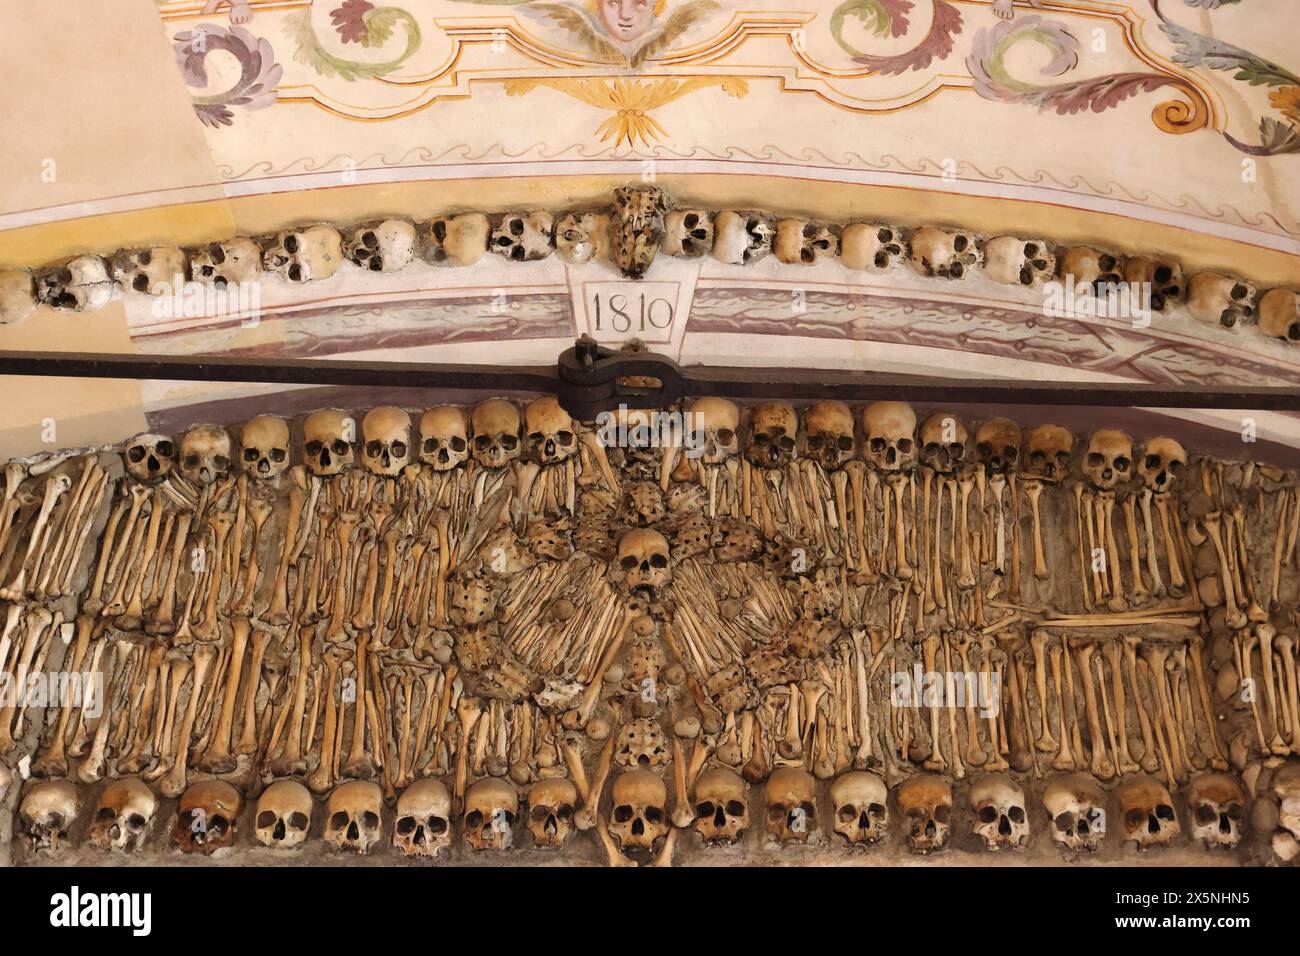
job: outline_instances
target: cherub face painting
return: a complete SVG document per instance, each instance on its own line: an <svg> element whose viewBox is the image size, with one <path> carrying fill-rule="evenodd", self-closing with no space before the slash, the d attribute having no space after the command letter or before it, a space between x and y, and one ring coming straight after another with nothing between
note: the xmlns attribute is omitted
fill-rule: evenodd
<svg viewBox="0 0 1300 956"><path fill-rule="evenodd" d="M656 0L597 0L596 8L600 22L609 34L618 41L626 43L639 38L651 28L655 19Z"/></svg>

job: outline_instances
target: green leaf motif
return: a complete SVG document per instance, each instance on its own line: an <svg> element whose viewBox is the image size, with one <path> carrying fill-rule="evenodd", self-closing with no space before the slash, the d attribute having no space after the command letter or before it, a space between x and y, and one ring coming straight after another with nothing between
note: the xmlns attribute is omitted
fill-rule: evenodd
<svg viewBox="0 0 1300 956"><path fill-rule="evenodd" d="M368 34L362 45L369 48L381 46L390 38L399 22L406 32L406 46L402 53L394 59L374 63L352 60L332 54L324 48L312 25L309 8L289 16L285 22L285 33L295 44L294 59L311 67L318 75L329 78L337 77L348 82L385 76L399 67L417 51L422 41L419 25L413 16L404 10L393 7L379 7L368 11L364 18Z"/></svg>

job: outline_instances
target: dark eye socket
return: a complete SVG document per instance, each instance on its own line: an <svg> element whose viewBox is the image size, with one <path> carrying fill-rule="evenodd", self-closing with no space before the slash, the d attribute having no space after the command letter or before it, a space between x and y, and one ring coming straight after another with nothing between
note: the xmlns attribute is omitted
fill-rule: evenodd
<svg viewBox="0 0 1300 956"><path fill-rule="evenodd" d="M423 452L430 453L436 450L438 442L436 438L426 438L421 445Z"/></svg>
<svg viewBox="0 0 1300 956"><path fill-rule="evenodd" d="M1152 470L1159 468L1161 463L1160 456L1152 454L1145 457L1145 468Z"/></svg>
<svg viewBox="0 0 1300 956"><path fill-rule="evenodd" d="M200 460L196 454L191 454L186 456L183 460L184 467L191 469L198 467Z"/></svg>
<svg viewBox="0 0 1300 956"><path fill-rule="evenodd" d="M427 822L427 826L433 835L440 835L446 832L449 826L448 821L444 818L435 816L429 818Z"/></svg>
<svg viewBox="0 0 1300 956"><path fill-rule="evenodd" d="M703 819L711 818L714 814L715 810L715 805L709 801L705 801L698 804L696 810L698 818Z"/></svg>
<svg viewBox="0 0 1300 956"><path fill-rule="evenodd" d="M1122 456L1115 459L1114 466L1118 471L1127 471L1129 468L1131 463L1129 458Z"/></svg>
<svg viewBox="0 0 1300 956"><path fill-rule="evenodd" d="M1202 803L1195 807L1195 816L1198 823L1204 825L1216 821L1218 816L1213 807L1206 803Z"/></svg>
<svg viewBox="0 0 1300 956"><path fill-rule="evenodd" d="M276 462L283 462L287 457L287 450L280 448L272 448L269 454L270 459Z"/></svg>
<svg viewBox="0 0 1300 956"><path fill-rule="evenodd" d="M647 807L645 810L645 816L648 821L656 824L662 821L663 817L663 812L661 808L657 807Z"/></svg>
<svg viewBox="0 0 1300 956"><path fill-rule="evenodd" d="M399 441L395 441L392 445L391 451L393 455L399 458L405 457L407 453L407 446L405 442Z"/></svg>
<svg viewBox="0 0 1300 956"><path fill-rule="evenodd" d="M766 432L758 432L753 436L753 440L756 445L763 446L769 443L770 437Z"/></svg>
<svg viewBox="0 0 1300 956"><path fill-rule="evenodd" d="M338 811L331 816L330 823L331 828L335 830L340 830L347 826L349 822L349 817L347 813L343 811Z"/></svg>
<svg viewBox="0 0 1300 956"><path fill-rule="evenodd" d="M995 808L990 805L986 805L979 809L978 815L981 822L986 823L992 822L998 817L998 813Z"/></svg>
<svg viewBox="0 0 1300 956"><path fill-rule="evenodd" d="M257 827L262 828L267 828L273 826L277 819L276 814L272 811L266 810L258 815L256 823Z"/></svg>
<svg viewBox="0 0 1300 956"><path fill-rule="evenodd" d="M1105 458L1099 453L1094 452L1089 454L1087 458L1088 464L1092 467L1098 467L1104 464Z"/></svg>
<svg viewBox="0 0 1300 956"><path fill-rule="evenodd" d="M299 830L304 830L307 828L309 821L307 816L301 812L295 811L288 816L287 823L292 829Z"/></svg>
<svg viewBox="0 0 1300 956"><path fill-rule="evenodd" d="M314 440L309 442L304 446L306 451L309 456L314 457L318 456L324 448L323 443L318 440Z"/></svg>
<svg viewBox="0 0 1300 956"><path fill-rule="evenodd" d="M378 815L370 811L368 811L363 814L363 823L367 829L372 829L378 827L380 821Z"/></svg>
<svg viewBox="0 0 1300 956"><path fill-rule="evenodd" d="M382 453L383 449L382 443L376 440L373 440L367 444L366 449L367 454L372 457L378 456Z"/></svg>
<svg viewBox="0 0 1300 956"><path fill-rule="evenodd" d="M851 451L853 447L853 439L849 436L840 436L837 442L838 448L843 451Z"/></svg>
<svg viewBox="0 0 1300 956"><path fill-rule="evenodd" d="M174 453L174 447L172 442L168 440L158 442L156 446L156 453L163 457L171 457Z"/></svg>
<svg viewBox="0 0 1300 956"><path fill-rule="evenodd" d="M260 456L258 450L254 448L245 448L243 451L243 460L247 462L253 462L258 460Z"/></svg>
<svg viewBox="0 0 1300 956"><path fill-rule="evenodd" d="M795 445L794 437L783 435L777 441L778 446L784 450L788 451L793 449Z"/></svg>
<svg viewBox="0 0 1300 956"><path fill-rule="evenodd" d="M651 566L659 569L666 568L668 564L668 559L666 555L659 553L657 553L652 555L649 562Z"/></svg>
<svg viewBox="0 0 1300 956"><path fill-rule="evenodd" d="M336 439L331 444L331 450L337 455L343 455L349 452L350 450L349 444L340 439Z"/></svg>
<svg viewBox="0 0 1300 956"><path fill-rule="evenodd" d="M134 463L140 462L144 457L146 453L144 446L137 445L129 448L127 452L127 456L130 461Z"/></svg>
<svg viewBox="0 0 1300 956"><path fill-rule="evenodd" d="M448 443L455 452L462 452L467 448L467 443L465 439L459 436L455 436L450 439Z"/></svg>
<svg viewBox="0 0 1300 956"><path fill-rule="evenodd" d="M491 442L490 438L485 435L477 435L474 439L475 447L480 450L486 450L489 446Z"/></svg>
<svg viewBox="0 0 1300 956"><path fill-rule="evenodd" d="M1012 806L1007 814L1014 823L1023 823L1025 816L1025 812L1023 808L1019 806Z"/></svg>
<svg viewBox="0 0 1300 956"><path fill-rule="evenodd" d="M535 447L541 445L545 439L541 432L533 432L528 435L529 444Z"/></svg>
<svg viewBox="0 0 1300 956"><path fill-rule="evenodd" d="M217 469L223 471L227 469L229 465L229 460L226 456L219 455L214 456L213 463Z"/></svg>
<svg viewBox="0 0 1300 956"><path fill-rule="evenodd" d="M501 446L507 450L512 450L518 446L519 440L517 436L510 434L501 435Z"/></svg>
<svg viewBox="0 0 1300 956"><path fill-rule="evenodd" d="M407 836L414 832L417 826L417 822L414 817L407 816L398 820L395 826L395 831L398 835Z"/></svg>
<svg viewBox="0 0 1300 956"><path fill-rule="evenodd" d="M623 823L628 822L633 817L634 813L633 809L631 805L624 804L614 807L613 816L616 822Z"/></svg>
<svg viewBox="0 0 1300 956"><path fill-rule="evenodd" d="M557 439L561 445L566 446L572 443L575 435L571 432L566 430L562 430L556 434Z"/></svg>
<svg viewBox="0 0 1300 956"><path fill-rule="evenodd" d="M717 431L717 440L723 444L729 444L733 442L735 438L735 434L733 430L728 428L724 428Z"/></svg>
<svg viewBox="0 0 1300 956"><path fill-rule="evenodd" d="M106 822L116 819L116 814L112 807L105 806L100 809L97 815L97 819L102 822Z"/></svg>
<svg viewBox="0 0 1300 956"><path fill-rule="evenodd" d="M914 446L913 440L906 438L898 440L898 451L903 454L910 454Z"/></svg>
<svg viewBox="0 0 1300 956"><path fill-rule="evenodd" d="M1157 817L1162 820L1171 821L1175 819L1175 815L1172 806L1165 804L1161 804L1156 807L1155 813Z"/></svg>
<svg viewBox="0 0 1300 956"><path fill-rule="evenodd" d="M1074 813L1067 811L1057 815L1053 822L1058 831L1069 832L1073 831L1074 821Z"/></svg>
<svg viewBox="0 0 1300 956"><path fill-rule="evenodd" d="M744 815L745 811L744 805L740 801L732 800L727 803L725 808L727 815L739 817Z"/></svg>
<svg viewBox="0 0 1300 956"><path fill-rule="evenodd" d="M634 555L628 555L622 558L620 563L625 570L629 570L637 566L638 560Z"/></svg>

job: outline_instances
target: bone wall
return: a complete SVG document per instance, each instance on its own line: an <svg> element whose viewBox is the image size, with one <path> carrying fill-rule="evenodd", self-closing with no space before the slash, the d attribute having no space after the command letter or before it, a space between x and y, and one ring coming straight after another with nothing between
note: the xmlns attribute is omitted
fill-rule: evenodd
<svg viewBox="0 0 1300 956"><path fill-rule="evenodd" d="M0 792L13 817L15 862L103 861L102 852L215 855L235 863L350 858L634 864L752 860L855 863L919 856L1097 863L1132 858L1189 864L1291 862L1300 848L1300 729L1295 628L1300 491L1291 471L1200 456L1159 435L1137 441L1113 428L1076 436L1059 427L917 415L904 403L790 405L701 399L660 419L633 409L602 423L579 423L548 398L427 409L320 410L292 422L264 415L231 430L203 424L178 435L140 435L119 449L9 462L0 520L0 658L7 685L33 691L0 700ZM103 680L100 700L66 692L70 674Z"/></svg>

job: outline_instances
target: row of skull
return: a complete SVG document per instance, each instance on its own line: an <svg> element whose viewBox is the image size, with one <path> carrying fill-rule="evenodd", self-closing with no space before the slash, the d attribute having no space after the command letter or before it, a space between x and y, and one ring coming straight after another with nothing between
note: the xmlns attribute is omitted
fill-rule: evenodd
<svg viewBox="0 0 1300 956"><path fill-rule="evenodd" d="M510 850L521 814L536 848L563 847L579 826L580 795L572 782L562 777L540 779L522 797L509 780L487 776L468 786L459 815L446 786L431 776L413 783L397 798L390 843L408 857L435 857L451 846L455 828L472 850ZM614 778L605 828L623 853L651 852L673 826L692 826L706 846L736 844L751 826L747 783L730 769L715 766L697 779L689 812L682 818L668 808L668 788L660 777L645 769L633 768ZM1097 851L1110 831L1141 849L1169 845L1182 831L1173 796L1161 782L1144 774L1124 778L1114 792L1119 825L1110 827L1108 795L1091 775L1070 772L1049 780L1040 797L1051 839L1067 851ZM225 781L212 779L196 782L180 797L171 841L185 851L209 853L234 844L244 798ZM1010 774L987 774L973 779L968 793L970 828L990 852L1029 846L1032 814L1024 789ZM851 770L833 779L828 790L831 829L851 845L871 845L887 839L895 819L885 781L875 773ZM1241 784L1229 774L1209 772L1194 778L1183 791L1191 838L1211 848L1237 846L1244 833L1247 798ZM148 837L160 804L150 788L136 777L112 781L100 796L89 827L88 842L104 850L138 850ZM925 774L906 778L892 795L907 846L920 854L947 846L954 821L954 793L947 777ZM779 767L770 774L763 788L762 824L768 838L780 844L804 844L819 828L817 781L800 767ZM382 789L371 781L349 781L336 788L326 800L320 838L339 849L368 852L383 839L386 813ZM255 841L266 848L289 850L304 846L312 832L316 806L310 792L297 780L279 780L263 790L252 813ZM30 788L19 807L20 824L32 847L56 848L67 840L79 811L77 787L68 781L44 781ZM1279 805L1278 826L1300 839L1300 763L1289 762L1273 778L1272 795Z"/></svg>
<svg viewBox="0 0 1300 956"><path fill-rule="evenodd" d="M956 280L981 272L999 283L1038 288L1057 276L1101 293L1111 283L1147 283L1156 312L1183 301L1194 319L1230 328L1255 323L1268 335L1290 341L1300 340L1300 299L1295 291L1281 287L1262 294L1248 281L1208 270L1185 277L1180 263L1162 256L1125 256L1085 246L1058 248L1047 240L1004 235L988 238L926 225L909 231L895 226L861 222L838 226L795 217L781 218L754 211L671 210L672 201L657 187L616 190L612 212L574 211L558 217L545 211L440 216L418 224L396 217L344 227L315 224L256 239L241 237L188 250L163 246L121 251L107 258L87 254L32 273L20 270L0 271L0 323L26 316L40 303L71 312L103 308L116 291L158 294L171 292L177 277L221 287L254 281L265 271L294 284L330 278L345 260L366 271L389 273L420 259L436 265L473 265L490 251L512 261L536 261L557 253L574 264L611 258L626 275L642 276L658 250L685 259L710 254L723 263L745 265L771 255L787 265L811 265L836 259L851 270L884 271L907 261L920 275Z"/></svg>
<svg viewBox="0 0 1300 956"><path fill-rule="evenodd" d="M1076 437L1064 427L1044 423L1024 433L1017 423L1002 417L988 419L972 431L955 415L940 411L920 422L909 404L884 400L865 406L858 417L841 401L819 401L800 413L784 401L754 405L742 430L742 409L726 399L711 397L695 400L686 411L690 440L701 463L715 466L742 452L751 465L780 469L803 454L832 472L859 456L881 473L902 473L922 464L944 475L982 466L991 474L1012 472L1050 482L1067 477L1075 453ZM578 453L583 428L550 395L530 402L523 410L507 399L489 399L469 410L449 404L424 411L416 423L406 410L388 406L371 409L358 423L348 412L330 409L313 412L304 419L298 457L317 476L336 475L358 463L376 475L393 478L418 460L436 471L450 471L472 459L481 467L498 469L525 457L542 465L560 464ZM1080 472L1096 489L1109 490L1138 479L1153 492L1169 492L1188 464L1188 455L1180 443L1168 437L1148 438L1135 459L1133 439L1120 430L1105 428L1091 432L1079 461ZM184 433L178 444L165 435L142 434L126 443L124 454L127 472L141 482L162 478L174 468L191 481L208 483L225 474L232 465L232 440L224 427L201 424ZM289 468L291 443L289 421L275 416L258 416L239 428L238 465L253 478L272 480ZM629 411L622 418L652 433L655 412Z"/></svg>

